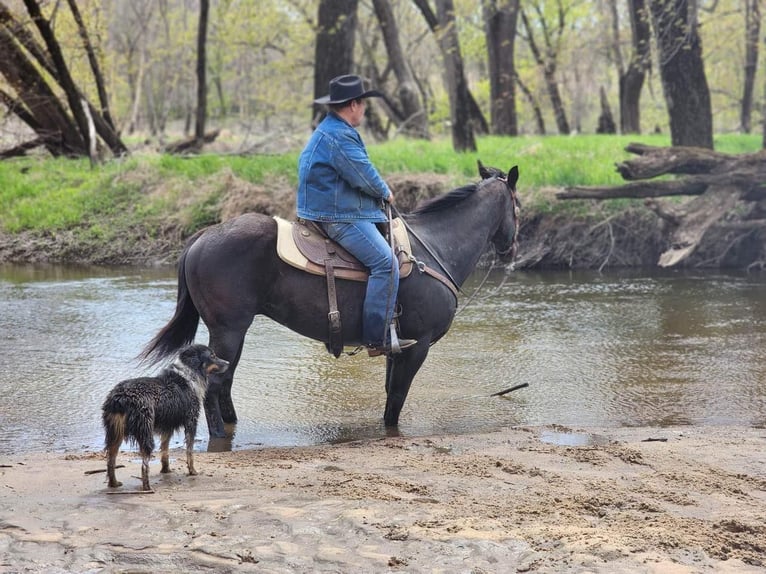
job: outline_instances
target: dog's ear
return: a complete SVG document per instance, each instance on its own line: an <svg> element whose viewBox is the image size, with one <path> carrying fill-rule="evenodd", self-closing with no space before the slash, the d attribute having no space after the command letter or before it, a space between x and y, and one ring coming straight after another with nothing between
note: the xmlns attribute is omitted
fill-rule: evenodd
<svg viewBox="0 0 766 574"><path fill-rule="evenodd" d="M201 368L203 363L202 353L200 351L200 345L191 345L182 349L179 354L179 359L181 363L192 370L196 370Z"/></svg>

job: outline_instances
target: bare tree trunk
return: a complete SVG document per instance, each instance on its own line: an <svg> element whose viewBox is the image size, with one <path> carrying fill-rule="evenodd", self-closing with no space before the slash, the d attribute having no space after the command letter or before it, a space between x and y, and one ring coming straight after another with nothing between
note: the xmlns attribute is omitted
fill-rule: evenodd
<svg viewBox="0 0 766 574"><path fill-rule="evenodd" d="M327 93L330 80L337 76L352 73L353 69L353 58L357 20L358 0L320 0L318 8L318 27L315 50L314 87L315 99L321 97ZM312 108L312 126L316 126L325 114L324 107L315 103Z"/></svg>
<svg viewBox="0 0 766 574"><path fill-rule="evenodd" d="M13 102L9 109L46 141L46 147L53 156L68 155L81 155L87 152L87 147L77 127L68 115L64 107L41 75L39 70L28 58L5 27L0 26L0 70L6 80L18 95L19 100L13 100L9 95L6 103Z"/></svg>
<svg viewBox="0 0 766 574"><path fill-rule="evenodd" d="M75 0L68 0L68 4L77 25L79 34L84 46L94 78L99 98L100 108L99 112L102 116L106 124L113 130L115 130L115 125L110 113L107 94L104 81L96 55Z"/></svg>
<svg viewBox="0 0 766 574"><path fill-rule="evenodd" d="M130 120L128 126L128 133L132 134L138 126L139 113L140 109L141 96L143 88L145 65L145 45L142 44L139 48L139 56L138 69L135 78L135 83L133 93L133 102Z"/></svg>
<svg viewBox="0 0 766 574"><path fill-rule="evenodd" d="M616 134L616 124L614 121L605 90L603 86L600 89L600 101L601 111L598 122L596 133L601 134Z"/></svg>
<svg viewBox="0 0 766 574"><path fill-rule="evenodd" d="M704 70L701 41L698 32L697 9L696 3L685 0L649 0L656 41L662 84L669 116L672 145L677 146L692 146L713 149L713 126L710 94Z"/></svg>
<svg viewBox="0 0 766 574"><path fill-rule="evenodd" d="M445 71L450 101L452 125L452 137L453 147L457 152L476 151L476 143L472 124L470 120L467 84L465 78L456 25L454 5L453 0L436 0L437 16L440 28L440 44L445 61Z"/></svg>
<svg viewBox="0 0 766 574"><path fill-rule="evenodd" d="M436 0L436 12L435 16L426 0L414 0L426 19L436 36L444 62L445 81L450 103L451 130L453 147L457 152L470 151L477 151L473 125L471 121L471 98L465 78L456 25L454 5L453 0Z"/></svg>
<svg viewBox="0 0 766 574"><path fill-rule="evenodd" d="M206 52L209 4L209 0L200 0L200 14L198 26L196 75L197 79L197 100L195 130L195 140L200 148L204 142L204 134L207 112L207 93L206 70Z"/></svg>
<svg viewBox="0 0 766 574"><path fill-rule="evenodd" d="M515 72L515 38L521 0L484 0L483 9L486 33L489 66L492 134L518 136L518 126L516 110Z"/></svg>
<svg viewBox="0 0 766 574"><path fill-rule="evenodd" d="M538 46L533 30L526 13L523 9L521 15L526 33L526 39L537 65L542 72L556 121L559 133L565 135L570 133L570 128L559 89L558 82L556 77L558 52L553 37L560 38L565 26L565 16L563 7L559 0L558 5L558 23L554 31L550 31L540 6L536 2L533 7L537 13L538 20L543 29L543 35L545 55Z"/></svg>
<svg viewBox="0 0 766 574"><path fill-rule="evenodd" d="M761 0L746 0L745 23L745 52L744 83L741 107L741 130L746 133L751 133L751 118L753 102L753 96L758 60L758 53L761 22L760 6Z"/></svg>
<svg viewBox="0 0 766 574"><path fill-rule="evenodd" d="M90 148L88 123L78 91L70 74L59 45L47 20L43 17L38 4L33 0L24 0L25 5L33 21L37 27L45 43L57 73L59 81L65 93L71 111L74 117L81 136L85 143L84 150L86 154Z"/></svg>
<svg viewBox="0 0 766 574"><path fill-rule="evenodd" d="M626 71L621 64L619 72L620 120L621 132L625 134L632 133L641 133L640 120L640 98L646 72L651 66L651 30L648 11L645 4L645 0L628 0L628 6L631 25L631 39L632 49L629 63ZM616 0L611 0L615 21L617 16ZM618 56L618 60L622 62L619 45L615 45L615 51ZM616 36L615 41L620 41Z"/></svg>
<svg viewBox="0 0 766 574"><path fill-rule="evenodd" d="M420 92L410 69L407 63L400 43L398 28L391 5L390 0L373 0L374 9L380 25L390 64L398 81L398 94L401 105L401 132L419 138L428 138L428 130L427 115L420 99Z"/></svg>
<svg viewBox="0 0 766 574"><path fill-rule="evenodd" d="M465 86L466 92L466 100L467 112L473 128L476 132L484 134L489 133L489 127L485 118L481 110L472 94L468 88L467 82L463 76L457 82ZM414 3L422 13L431 30L436 37L441 50L442 46L441 36L444 29L439 19L430 6L428 0L413 0ZM455 42L459 50L459 43L457 40L457 33L455 30ZM460 67L461 74L463 73L462 58L461 56Z"/></svg>
<svg viewBox="0 0 766 574"><path fill-rule="evenodd" d="M541 108L539 104L534 96L527 86L523 82L517 75L516 82L528 101L533 110L537 127L537 133L540 135L545 135L546 131L544 119Z"/></svg>
<svg viewBox="0 0 766 574"><path fill-rule="evenodd" d="M762 148L766 150L766 75L764 75L764 90L763 94L762 115L761 113L762 121ZM766 38L764 38L764 43L766 46Z"/></svg>
<svg viewBox="0 0 766 574"><path fill-rule="evenodd" d="M14 112L23 122L25 117L34 118L34 122L27 124L41 136L52 154L90 155L95 160L96 141L92 141L94 130L116 155L125 154L127 150L112 126L96 108L90 104L78 89L70 75L59 45L49 24L42 16L38 4L32 0L24 0L27 10L46 44L47 52L38 44L34 37L11 13L4 4L0 1L0 31L2 35L0 50L8 54L8 58L0 58L0 72L16 90L20 101L26 106L25 113ZM64 106L48 83L52 79L62 87L75 122L71 120ZM79 31L87 48L90 44L84 27L80 26ZM39 63L39 68L33 65L26 54L30 55ZM100 89L102 101L106 102L106 92ZM93 71L99 80L100 75L97 65Z"/></svg>

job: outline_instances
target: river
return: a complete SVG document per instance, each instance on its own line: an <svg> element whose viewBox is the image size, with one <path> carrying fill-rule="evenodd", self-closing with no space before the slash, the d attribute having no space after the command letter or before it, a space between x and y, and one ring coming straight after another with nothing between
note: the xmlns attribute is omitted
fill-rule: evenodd
<svg viewBox="0 0 766 574"><path fill-rule="evenodd" d="M766 425L766 274L684 271L530 272L495 270L456 318L448 335L434 346L414 382L400 419L399 432L407 436L482 431L509 425L559 425L573 429L589 426ZM0 265L0 340L4 343L0 373L0 456L38 451L79 452L103 447L100 406L108 391L121 379L154 372L138 366L135 358L143 346L174 313L176 280L170 269ZM232 391L240 420L230 441L209 441L204 416L197 434L198 450L315 444L387 435L381 420L385 402L383 359L360 355L335 359L318 343L301 337L260 316L250 329ZM530 386L497 398L489 395L522 382ZM464 288L469 296L485 277L481 271ZM198 334L198 342L208 341L204 326ZM182 445L180 432L170 446Z"/></svg>

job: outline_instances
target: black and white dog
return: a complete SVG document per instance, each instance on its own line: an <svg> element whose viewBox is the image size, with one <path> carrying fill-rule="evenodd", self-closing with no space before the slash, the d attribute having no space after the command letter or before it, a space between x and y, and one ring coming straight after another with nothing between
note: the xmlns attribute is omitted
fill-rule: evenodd
<svg viewBox="0 0 766 574"><path fill-rule="evenodd" d="M151 491L148 478L149 461L155 447L154 438L155 433L161 436L161 473L170 472L168 449L172 434L183 426L185 433L186 456L189 475L197 475L193 462L193 446L202 402L206 394L209 374L224 372L230 363L217 357L208 346L193 344L182 349L174 363L155 377L143 377L125 380L117 384L106 397L102 409L102 418L105 431L108 483L109 487L121 486L115 475L115 462L120 447L124 440L129 440L137 445L142 456L142 487L144 491Z"/></svg>

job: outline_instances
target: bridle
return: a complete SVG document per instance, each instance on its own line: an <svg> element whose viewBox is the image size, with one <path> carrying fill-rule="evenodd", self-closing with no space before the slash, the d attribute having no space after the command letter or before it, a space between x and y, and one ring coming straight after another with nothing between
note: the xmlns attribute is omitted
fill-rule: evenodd
<svg viewBox="0 0 766 574"><path fill-rule="evenodd" d="M498 175L495 178L505 183L510 193L512 203L514 219L514 232L513 239L510 246L505 250L497 250L496 252L499 256L504 257L510 254L511 258L511 266L513 266L513 259L515 259L518 249L519 223L518 225L520 214L520 204L518 198L517 192L515 187L512 188L508 186L508 180L507 176L502 177Z"/></svg>
<svg viewBox="0 0 766 574"><path fill-rule="evenodd" d="M416 233L393 205L386 204L392 208L388 210L389 222L391 225L392 211L398 216L409 233L418 240L422 246L443 271L443 275L435 270L428 267L425 263L409 256L420 272L430 275L445 284L454 293L456 300L458 293L466 294L449 272L444 264L423 239ZM514 235L511 244L506 250L500 251L495 250L495 254L504 257L511 253L512 260L516 256L518 245L520 206L516 189L508 186L508 176L495 175L494 177L505 184L510 193L512 203L514 219ZM487 279L486 275L480 285L456 313L456 315L465 308L476 295ZM488 270L487 277L494 266L494 261ZM511 263L511 271L514 263Z"/></svg>

